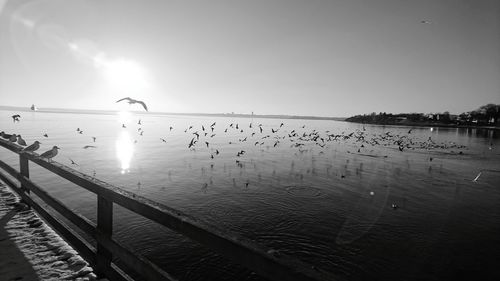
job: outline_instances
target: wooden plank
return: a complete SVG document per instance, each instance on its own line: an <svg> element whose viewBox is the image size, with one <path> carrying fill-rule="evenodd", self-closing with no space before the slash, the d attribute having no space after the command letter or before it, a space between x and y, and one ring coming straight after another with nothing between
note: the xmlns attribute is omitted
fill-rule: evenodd
<svg viewBox="0 0 500 281"><path fill-rule="evenodd" d="M91 236L92 238L96 238L96 227L95 223L83 216L74 212L57 199L50 195L40 187L34 183L27 179L23 177L19 177L20 182L26 186L30 190L31 190L46 203L63 216L87 234Z"/></svg>
<svg viewBox="0 0 500 281"><path fill-rule="evenodd" d="M98 232L97 239L98 243L102 244L105 248L109 250L116 257L134 271L147 280L155 281L156 280L176 280L175 278L157 266L152 263L148 260L140 255L134 253L130 250L119 244L115 241L106 236L103 235Z"/></svg>
<svg viewBox="0 0 500 281"><path fill-rule="evenodd" d="M101 196L98 196L97 213L97 229L98 237L104 238L105 237L110 239L112 234L113 214L113 202ZM98 273L104 275L107 269L110 267L112 259L112 252L102 245L98 239L97 244L97 267L96 269Z"/></svg>
<svg viewBox="0 0 500 281"><path fill-rule="evenodd" d="M0 167L13 177L17 179L19 172L4 162L0 160Z"/></svg>
<svg viewBox="0 0 500 281"><path fill-rule="evenodd" d="M14 169L2 161L0 159L0 167L7 171L10 175L14 177L24 185L28 190L32 190L38 196L46 203L62 215L71 222L77 226L92 237L95 238L96 236L96 228L95 224L86 218L80 215L73 212L61 202L51 196L39 186L32 182L28 179L24 177Z"/></svg>
<svg viewBox="0 0 500 281"><path fill-rule="evenodd" d="M25 177L28 178L29 178L29 163L28 159L25 155L25 153L21 153L20 155L19 153L20 167L20 174ZM29 191L23 183L21 185L21 190L22 188L25 192L29 193Z"/></svg>
<svg viewBox="0 0 500 281"><path fill-rule="evenodd" d="M31 207L52 227L70 244L79 252L82 257L92 265L95 265L95 251L92 246L88 243L81 237L75 232L68 227L61 221L50 214L41 206L37 203L28 195L21 190L18 186L9 179L0 171L0 179L12 188L21 198L27 204Z"/></svg>
<svg viewBox="0 0 500 281"><path fill-rule="evenodd" d="M133 281L135 280L131 277L115 264L113 262L110 267L106 270L105 275L109 280L118 281Z"/></svg>
<svg viewBox="0 0 500 281"><path fill-rule="evenodd" d="M56 230L63 239L72 245L79 253L92 267L96 266L95 252L96 252L95 248L84 240L84 239L74 232L67 226L62 222L54 218L28 196L22 192L22 190L17 185L4 175L0 171L0 179L3 181L24 200L25 200L26 204L30 205L51 227L56 228L53 224L54 222L59 224L70 232L79 239L84 246L83 247L79 247L71 243L66 236L66 231L62 231L62 232L57 229ZM133 281L133 279L129 276L122 270L117 267L113 262L110 267L106 270L106 276L110 278L110 280L125 281Z"/></svg>
<svg viewBox="0 0 500 281"><path fill-rule="evenodd" d="M5 140L2 138L0 138L0 146L2 146L7 149L12 151L18 153L23 149L23 147L15 143L13 143L7 140Z"/></svg>

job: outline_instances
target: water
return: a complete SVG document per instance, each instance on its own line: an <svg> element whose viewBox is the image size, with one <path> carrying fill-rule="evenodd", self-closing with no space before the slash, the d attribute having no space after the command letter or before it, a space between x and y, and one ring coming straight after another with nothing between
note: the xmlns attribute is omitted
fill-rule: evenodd
<svg viewBox="0 0 500 281"><path fill-rule="evenodd" d="M293 120L175 116L135 115L128 113L104 115L21 112L21 122L15 124L10 117L14 112L0 111L0 130L21 134L28 143L38 140L42 142L41 153L57 144L61 149L55 160L97 178L185 212L206 222L236 233L349 280L437 280L462 278L492 280L500 273L495 263L500 257L500 194L497 186L500 178L500 159L498 131L474 129L434 128L413 128L409 135L409 127L369 126L333 121ZM229 262L202 246L167 229L115 206L114 238L149 258L182 280L261 280L258 276ZM96 197L92 194L30 163L31 178L73 209L96 221ZM17 167L19 158L2 148L0 158ZM200 137L193 150L187 147L197 130ZM361 135L368 141L376 138L378 144L361 143ZM327 134L342 136L327 142ZM394 140L403 140L403 152ZM486 169L476 181L472 181L482 169ZM298 136L289 136L294 129ZM209 126L216 121L213 132Z"/></svg>

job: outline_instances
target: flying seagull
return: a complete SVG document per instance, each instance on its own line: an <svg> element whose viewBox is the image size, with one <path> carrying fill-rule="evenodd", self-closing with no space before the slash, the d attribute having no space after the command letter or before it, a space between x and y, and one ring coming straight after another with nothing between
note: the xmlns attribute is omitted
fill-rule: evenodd
<svg viewBox="0 0 500 281"><path fill-rule="evenodd" d="M116 103L121 102L119 101L127 100L129 104L133 104L138 103L142 105L147 112L148 110L146 104L142 101L136 100L129 97L125 97L127 98L123 98L117 101Z"/></svg>
<svg viewBox="0 0 500 281"><path fill-rule="evenodd" d="M59 147L55 146L54 145L52 149L45 152L40 155L41 158L47 158L49 162L50 162L52 158L56 156L58 153L58 149L60 149Z"/></svg>
<svg viewBox="0 0 500 281"><path fill-rule="evenodd" d="M13 115L11 117L13 118L13 122L17 122L15 121L19 122L20 121L19 118L22 117L18 114Z"/></svg>
<svg viewBox="0 0 500 281"><path fill-rule="evenodd" d="M23 149L23 151L30 152L32 152L38 150L40 148L40 144L41 144L39 141L35 141L34 143Z"/></svg>

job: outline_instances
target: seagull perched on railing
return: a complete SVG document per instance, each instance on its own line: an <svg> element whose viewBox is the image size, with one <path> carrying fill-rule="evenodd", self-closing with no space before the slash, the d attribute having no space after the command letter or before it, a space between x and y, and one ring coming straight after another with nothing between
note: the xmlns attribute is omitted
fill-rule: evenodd
<svg viewBox="0 0 500 281"><path fill-rule="evenodd" d="M12 135L10 134L8 134L3 131L1 131L0 134L1 137L8 140L9 139L10 139Z"/></svg>
<svg viewBox="0 0 500 281"><path fill-rule="evenodd" d="M39 141L35 141L34 143L23 149L23 151L30 152L32 152L38 150L40 148L40 144L41 144Z"/></svg>
<svg viewBox="0 0 500 281"><path fill-rule="evenodd" d="M14 144L17 140L17 135L16 134L12 134L10 138L9 139L10 142L14 142Z"/></svg>
<svg viewBox="0 0 500 281"><path fill-rule="evenodd" d="M18 135L17 138L17 142L19 145L26 146L27 144L23 138L22 139L21 135Z"/></svg>
<svg viewBox="0 0 500 281"><path fill-rule="evenodd" d="M121 102L119 101L127 100L129 104L133 104L138 103L142 105L147 112L148 110L148 109L146 105L143 101L133 99L129 97L125 97L127 98L123 98L117 101L116 103Z"/></svg>
<svg viewBox="0 0 500 281"><path fill-rule="evenodd" d="M54 145L52 149L45 152L40 155L41 158L48 158L46 159L50 162L53 157L55 157L58 153L58 151L60 148Z"/></svg>

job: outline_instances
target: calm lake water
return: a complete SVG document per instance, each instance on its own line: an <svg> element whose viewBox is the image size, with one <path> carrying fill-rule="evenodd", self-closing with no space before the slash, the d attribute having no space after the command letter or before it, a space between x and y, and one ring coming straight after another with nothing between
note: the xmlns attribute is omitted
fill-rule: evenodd
<svg viewBox="0 0 500 281"><path fill-rule="evenodd" d="M38 140L42 142L41 153L56 145L62 148L54 160L97 178L177 209L211 224L243 236L349 280L491 280L499 276L500 244L500 146L499 131L472 129L373 126L332 121L295 120L139 115L128 113L104 115L21 112L21 122L13 123L11 116L14 112L0 110L0 130L20 134L29 143ZM114 237L152 260L181 280L262 280L258 276L227 261L211 251L158 225L115 206ZM95 221L96 213L96 196L62 179L31 163L30 175L33 180L76 211ZM18 168L18 158L14 154L0 147L0 158ZM198 142L187 148L195 133L200 135ZM480 178L473 181L481 170Z"/></svg>

